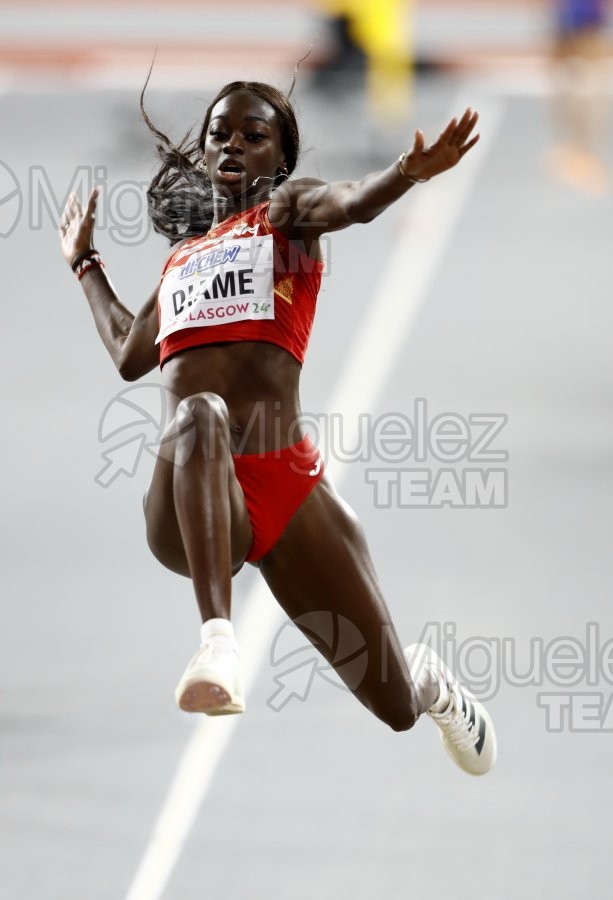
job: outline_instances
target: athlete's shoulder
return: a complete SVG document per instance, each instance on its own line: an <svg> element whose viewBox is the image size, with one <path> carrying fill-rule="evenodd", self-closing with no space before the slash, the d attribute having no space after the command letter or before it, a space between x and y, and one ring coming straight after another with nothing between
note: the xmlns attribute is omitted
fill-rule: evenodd
<svg viewBox="0 0 613 900"><path fill-rule="evenodd" d="M300 197L305 193L310 192L319 188L324 188L328 186L328 182L318 178L308 176L288 180L281 185L275 190L271 203L276 199L285 199L286 204L288 199L295 199Z"/></svg>
<svg viewBox="0 0 613 900"><path fill-rule="evenodd" d="M310 207L321 192L326 190L329 185L327 181L312 177L303 177L289 180L277 188L271 197L268 215L271 225L290 238L301 223L301 219L304 209Z"/></svg>

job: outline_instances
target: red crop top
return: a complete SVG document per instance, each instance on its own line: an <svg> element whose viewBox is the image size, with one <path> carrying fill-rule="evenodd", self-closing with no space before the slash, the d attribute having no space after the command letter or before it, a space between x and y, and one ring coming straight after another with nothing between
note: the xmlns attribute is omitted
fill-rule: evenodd
<svg viewBox="0 0 613 900"><path fill-rule="evenodd" d="M183 350L209 343L243 341L262 341L279 345L289 352L302 364L310 336L324 264L308 256L271 225L268 216L269 200L224 221L204 235L189 238L169 257L162 274L158 303L160 329L156 343L160 343L160 367L171 356Z"/></svg>

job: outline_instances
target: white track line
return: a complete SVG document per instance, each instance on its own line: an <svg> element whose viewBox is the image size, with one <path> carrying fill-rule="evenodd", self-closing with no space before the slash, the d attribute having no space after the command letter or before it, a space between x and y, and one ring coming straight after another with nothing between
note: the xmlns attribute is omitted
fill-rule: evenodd
<svg viewBox="0 0 613 900"><path fill-rule="evenodd" d="M369 409L386 383L401 351L405 346L474 183L487 158L502 117L502 106L488 100L486 107L480 106L482 137L479 145L456 170L424 187L416 186L404 202L411 207L411 213L399 234L373 302L347 357L327 412L342 411L347 427L343 432L348 447L357 435L359 413ZM240 715L221 719L201 718L182 756L144 854L125 900L160 900L194 822L222 754L240 720ZM248 694L268 653L276 630L285 618L264 582L261 578L249 594L237 630L245 689ZM337 484L341 482L346 469L341 468L334 473ZM335 469L334 461L329 460L328 471ZM459 103L452 112L462 112Z"/></svg>

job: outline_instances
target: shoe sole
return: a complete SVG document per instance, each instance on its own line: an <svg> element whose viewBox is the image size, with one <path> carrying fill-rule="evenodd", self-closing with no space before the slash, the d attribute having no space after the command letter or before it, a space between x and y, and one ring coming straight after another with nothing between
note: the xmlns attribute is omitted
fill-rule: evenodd
<svg viewBox="0 0 613 900"><path fill-rule="evenodd" d="M225 706L218 709L205 711L206 714L212 716L218 716L236 714L242 714L245 710L245 705L243 701L239 700L233 700Z"/></svg>
<svg viewBox="0 0 613 900"><path fill-rule="evenodd" d="M244 704L240 698L231 696L224 688L217 684L205 681L195 681L183 688L177 701L180 709L190 713L204 713L210 715L224 715L244 712Z"/></svg>

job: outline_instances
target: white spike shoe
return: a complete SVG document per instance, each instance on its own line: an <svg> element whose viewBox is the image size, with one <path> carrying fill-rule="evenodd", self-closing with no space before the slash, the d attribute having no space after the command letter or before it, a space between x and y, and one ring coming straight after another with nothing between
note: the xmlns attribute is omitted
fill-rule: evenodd
<svg viewBox="0 0 613 900"><path fill-rule="evenodd" d="M427 712L440 730L443 746L459 767L469 774L478 775L486 774L494 767L497 754L497 742L493 723L484 706L468 690L461 686L455 677L429 646L424 644L414 644L404 650L414 683L418 683L425 678L435 678L441 685L441 693L438 700Z"/></svg>
<svg viewBox="0 0 613 900"><path fill-rule="evenodd" d="M185 712L198 712L210 715L223 715L241 713L245 710L242 685L239 669L239 658L236 646L225 637L212 636L208 637L188 665L175 691L176 704Z"/></svg>

